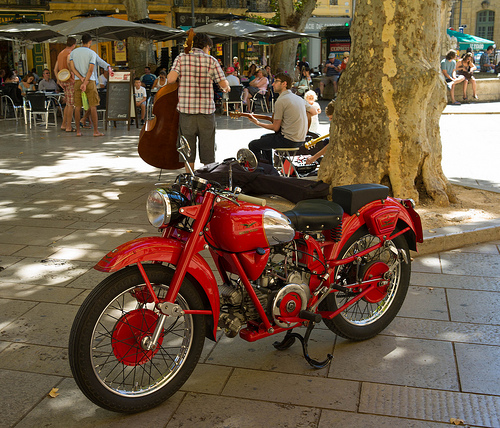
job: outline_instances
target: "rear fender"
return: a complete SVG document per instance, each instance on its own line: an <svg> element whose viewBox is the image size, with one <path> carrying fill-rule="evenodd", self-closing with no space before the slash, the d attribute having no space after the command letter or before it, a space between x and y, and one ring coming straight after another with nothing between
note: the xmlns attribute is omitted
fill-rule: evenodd
<svg viewBox="0 0 500 428"><path fill-rule="evenodd" d="M368 204L359 211L359 214L355 214L351 216L344 214L342 236L341 240L337 246L336 257L345 244L355 231L364 225L366 225L370 233L382 239L387 238L393 234L396 226L401 229L408 227L411 229L404 234L410 248L416 252L416 242L423 242L423 237L421 224L419 216L413 209L410 204L406 204L406 201L402 201L388 197L384 202L376 201Z"/></svg>
<svg viewBox="0 0 500 428"><path fill-rule="evenodd" d="M184 244L174 239L158 237L147 237L133 240L121 245L108 253L94 266L95 269L104 272L114 272L132 264L146 262L162 262L171 264L176 266L183 250ZM212 310L213 319L210 323L210 334L209 338L215 340L219 314L220 304L218 288L214 274L206 261L199 254L195 254L190 261L187 270L187 274L199 291L205 306L205 309Z"/></svg>

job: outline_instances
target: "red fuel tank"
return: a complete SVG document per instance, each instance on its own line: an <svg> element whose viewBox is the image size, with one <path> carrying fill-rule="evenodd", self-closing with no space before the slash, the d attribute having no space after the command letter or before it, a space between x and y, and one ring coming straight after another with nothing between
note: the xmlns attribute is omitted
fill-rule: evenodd
<svg viewBox="0 0 500 428"><path fill-rule="evenodd" d="M253 250L259 247L265 248L274 245L291 241L294 237L295 233L288 218L277 210L269 207L263 207L247 203L240 202L240 207L228 201L223 201L215 206L212 218L210 222L210 233L215 242L214 243L216 247L226 251L235 252L241 252Z"/></svg>

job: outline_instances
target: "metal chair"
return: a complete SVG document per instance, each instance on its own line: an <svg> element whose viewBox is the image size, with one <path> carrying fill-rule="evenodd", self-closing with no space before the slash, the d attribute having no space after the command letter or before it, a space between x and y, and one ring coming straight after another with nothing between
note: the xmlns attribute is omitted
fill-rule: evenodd
<svg viewBox="0 0 500 428"><path fill-rule="evenodd" d="M278 170L282 176L289 177L294 175L298 178L302 177L301 176L293 163L293 159L300 147L294 148L273 148L276 159L275 165Z"/></svg>
<svg viewBox="0 0 500 428"><path fill-rule="evenodd" d="M223 99L223 103L224 103L227 115L228 117L229 115L229 104L239 104L240 106L240 112L244 111L243 110L243 104L242 97L243 89L244 89L243 85L236 85L234 86L230 86L231 89L229 93L225 94L228 97Z"/></svg>
<svg viewBox="0 0 500 428"><path fill-rule="evenodd" d="M29 106L29 116L30 128L31 126L31 122L33 117L33 121L36 125L36 117L40 116L44 117L45 123L45 128L48 129L49 119L49 115L53 113L54 121L54 126L58 127L57 126L57 109L52 103L50 99L48 99L44 93L36 92L32 93L26 93L26 101Z"/></svg>
<svg viewBox="0 0 500 428"><path fill-rule="evenodd" d="M254 104L260 101L260 105L262 112L267 111L265 112L269 112L265 97L265 94L260 94L262 93L258 92L250 99L250 111L254 112Z"/></svg>
<svg viewBox="0 0 500 428"><path fill-rule="evenodd" d="M5 94L1 96L1 110L5 119L9 119L8 116L12 113L12 119L18 121L19 117L18 118L20 111L24 115L25 123L27 125L27 118L26 113L28 109L25 101L23 100L22 104L16 104L12 98L9 95Z"/></svg>
<svg viewBox="0 0 500 428"><path fill-rule="evenodd" d="M101 88L97 90L100 98L100 102L99 104L96 108L97 110L98 120L99 122L99 115L102 114L103 127L105 124L106 116L106 112L107 92L106 88Z"/></svg>

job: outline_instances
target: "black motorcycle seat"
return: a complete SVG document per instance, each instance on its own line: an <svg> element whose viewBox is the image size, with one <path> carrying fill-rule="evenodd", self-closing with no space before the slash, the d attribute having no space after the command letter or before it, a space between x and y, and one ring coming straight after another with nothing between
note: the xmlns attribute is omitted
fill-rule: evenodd
<svg viewBox="0 0 500 428"><path fill-rule="evenodd" d="M332 229L342 224L343 209L339 204L323 199L310 199L298 202L293 209L283 213L285 215L289 218L295 230L300 231L315 231Z"/></svg>
<svg viewBox="0 0 500 428"><path fill-rule="evenodd" d="M332 192L332 200L336 203L340 205L347 214L352 215L365 205L376 200L385 200L389 194L389 187L378 184L367 183L365 184L357 184L333 187Z"/></svg>

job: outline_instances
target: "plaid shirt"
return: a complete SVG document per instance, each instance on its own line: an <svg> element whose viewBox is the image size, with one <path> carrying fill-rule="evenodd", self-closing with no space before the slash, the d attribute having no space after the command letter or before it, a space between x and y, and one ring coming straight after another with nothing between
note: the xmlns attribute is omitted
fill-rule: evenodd
<svg viewBox="0 0 500 428"><path fill-rule="evenodd" d="M211 114L215 112L213 82L218 82L226 78L217 60L213 57L204 53L201 49L193 48L192 53L186 54L180 54L174 61L172 69L179 74L179 100L177 110L182 113L193 114Z"/></svg>

